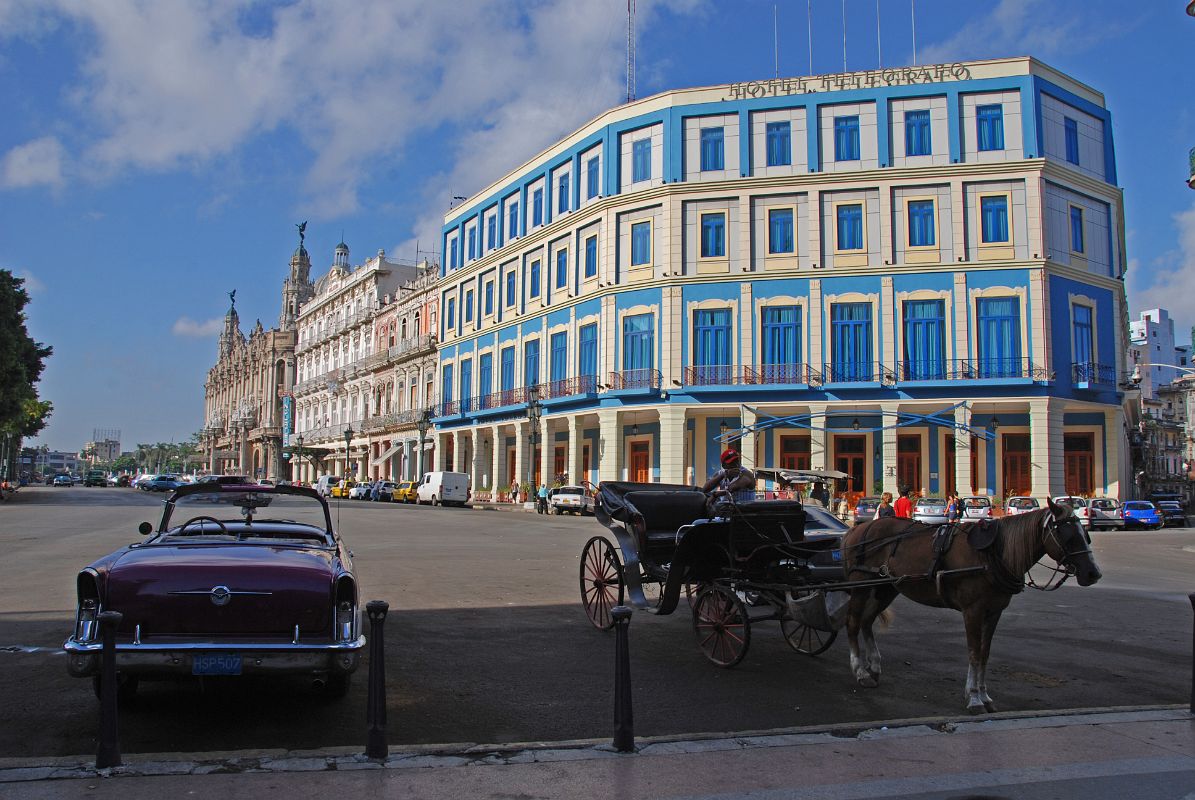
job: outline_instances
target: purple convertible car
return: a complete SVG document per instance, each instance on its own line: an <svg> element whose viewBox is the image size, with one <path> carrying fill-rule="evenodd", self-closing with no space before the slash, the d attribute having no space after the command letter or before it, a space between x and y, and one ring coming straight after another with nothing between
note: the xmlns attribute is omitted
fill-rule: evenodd
<svg viewBox="0 0 1195 800"><path fill-rule="evenodd" d="M101 643L97 614L108 609L124 614L115 638L120 698L131 699L141 679L186 675L201 676L288 674L305 676L334 696L344 695L364 644L359 611L358 589L349 550L333 530L326 502L310 488L202 483L182 487L169 496L158 528L145 521L139 528L145 538L89 564L77 576L78 610L73 633L65 643L70 675L95 679L97 694Z"/></svg>

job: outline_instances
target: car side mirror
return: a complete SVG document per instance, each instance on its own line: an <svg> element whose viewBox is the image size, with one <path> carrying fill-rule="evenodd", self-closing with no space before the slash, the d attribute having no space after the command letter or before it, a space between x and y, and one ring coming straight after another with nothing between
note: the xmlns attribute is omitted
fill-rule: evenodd
<svg viewBox="0 0 1195 800"><path fill-rule="evenodd" d="M153 527L150 522L142 522L138 527L138 531L142 536L146 536L152 533Z"/></svg>

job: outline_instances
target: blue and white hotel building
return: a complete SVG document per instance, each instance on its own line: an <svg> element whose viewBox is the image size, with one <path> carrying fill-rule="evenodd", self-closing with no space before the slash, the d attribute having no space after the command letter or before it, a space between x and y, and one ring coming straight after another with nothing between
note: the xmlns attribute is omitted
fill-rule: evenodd
<svg viewBox="0 0 1195 800"><path fill-rule="evenodd" d="M721 433L748 430L738 443L748 465L841 469L859 493L909 486L931 492L1119 495L1128 489L1121 393L1126 326L1123 203L1117 184L1110 118L1101 93L1033 59L1025 57L675 90L613 108L514 169L447 214L443 229L439 363L441 399L434 412L437 467L470 471L475 488L508 487L513 479L701 481L716 468ZM527 411L532 396L541 402L534 445ZM786 420L757 431L752 426L773 417Z"/></svg>

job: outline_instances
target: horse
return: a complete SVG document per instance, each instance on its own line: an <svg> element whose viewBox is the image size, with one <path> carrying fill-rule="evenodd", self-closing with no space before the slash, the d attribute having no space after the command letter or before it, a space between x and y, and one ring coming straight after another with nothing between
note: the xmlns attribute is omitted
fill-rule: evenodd
<svg viewBox="0 0 1195 800"><path fill-rule="evenodd" d="M862 687L875 688L880 678L880 656L871 627L899 593L923 605L959 610L963 615L969 654L965 696L969 713L995 712L996 706L987 690L986 671L992 638L1002 613L1014 595L1023 589L1028 570L1047 554L1057 562L1055 585L1035 588L1056 588L1073 574L1080 586L1090 586L1102 578L1090 546L1090 540L1070 507L1049 501L1047 507L1032 512L974 523L933 526L898 517L884 517L856 525L845 534L842 544L844 570L850 593L847 621L851 672Z"/></svg>

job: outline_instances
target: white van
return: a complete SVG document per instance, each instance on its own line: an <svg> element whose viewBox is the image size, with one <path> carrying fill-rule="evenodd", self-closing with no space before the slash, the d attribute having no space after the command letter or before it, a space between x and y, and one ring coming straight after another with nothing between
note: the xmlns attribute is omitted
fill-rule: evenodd
<svg viewBox="0 0 1195 800"><path fill-rule="evenodd" d="M455 505L464 506L471 498L470 479L467 474L458 472L430 472L425 474L417 489L417 498L416 502L420 504L429 503L433 505Z"/></svg>
<svg viewBox="0 0 1195 800"><path fill-rule="evenodd" d="M335 475L325 475L320 477L314 485L314 487L318 494L326 498L331 496L332 489L337 486L341 479Z"/></svg>

